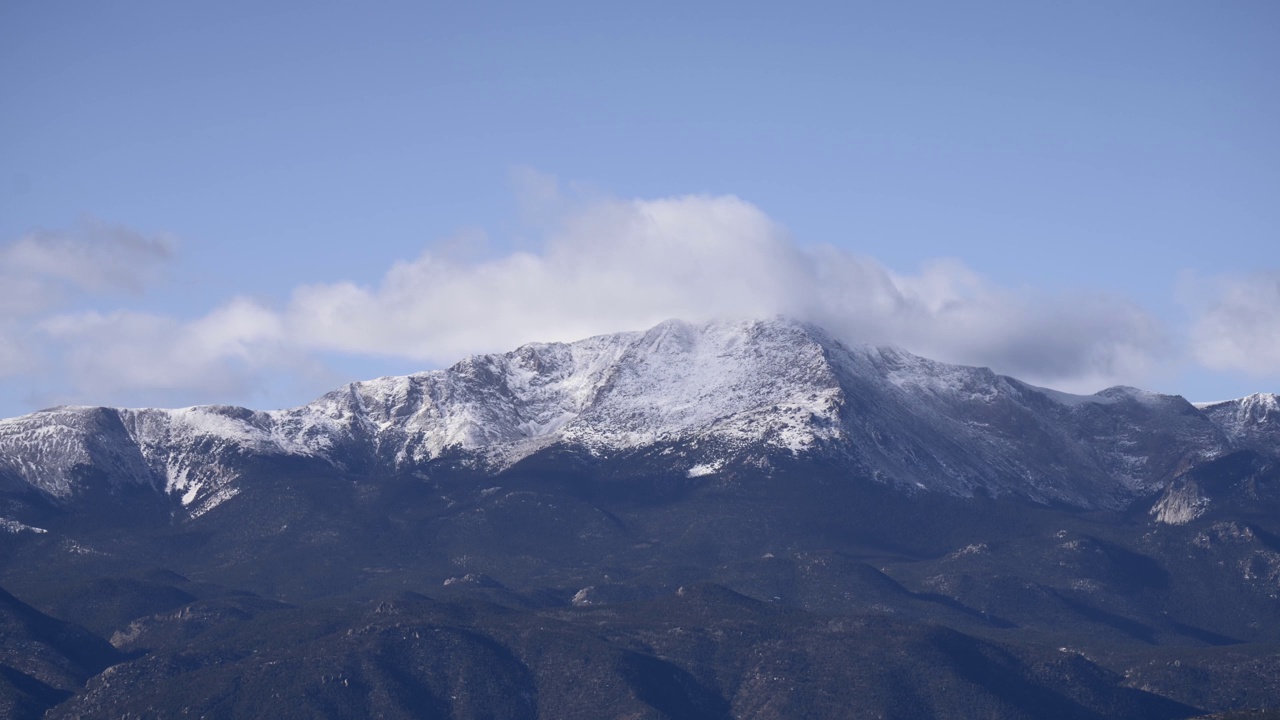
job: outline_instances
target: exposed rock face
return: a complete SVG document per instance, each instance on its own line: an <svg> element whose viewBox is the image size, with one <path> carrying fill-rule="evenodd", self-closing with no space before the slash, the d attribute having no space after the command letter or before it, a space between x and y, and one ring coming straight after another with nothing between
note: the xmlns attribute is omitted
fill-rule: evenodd
<svg viewBox="0 0 1280 720"><path fill-rule="evenodd" d="M1204 494L1198 484L1191 480L1179 478L1169 486L1152 508L1151 512L1158 522L1174 525L1186 524L1202 516L1206 512L1211 500Z"/></svg>
<svg viewBox="0 0 1280 720"><path fill-rule="evenodd" d="M1188 469L1168 484L1150 511L1159 522L1176 525L1187 524L1219 509L1247 513L1266 512L1280 501L1280 465L1273 454L1269 456L1247 448L1230 453Z"/></svg>

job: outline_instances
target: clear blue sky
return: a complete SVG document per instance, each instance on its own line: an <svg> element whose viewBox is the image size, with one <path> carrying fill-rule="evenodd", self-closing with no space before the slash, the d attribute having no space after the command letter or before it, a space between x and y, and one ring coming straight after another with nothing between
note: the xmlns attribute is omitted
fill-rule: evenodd
<svg viewBox="0 0 1280 720"><path fill-rule="evenodd" d="M798 249L828 244L907 277L939 258L954 258L1009 303L1103 297L1147 314L1165 340L1142 345L1148 370L1116 376L1198 400L1280 390L1279 339L1248 339L1280 330L1269 292L1280 306L1280 5L1274 2L442 3L11 2L0 5L0 209L0 278L36 279L23 297L0 301L0 333L8 333L11 363L0 366L0 415L54 403L236 402L259 406L298 403L331 382L430 367L444 358L375 341L328 346L285 323L270 358L224 351L207 362L234 365L235 382L200 385L207 369L149 388L146 377L96 381L121 369L90 361L113 331L51 330L79 317L133 313L160 323L144 342L159 342L240 297L281 316L299 286L344 283L376 289L396 261L410 262L448 238L488 235L469 268L521 249L538 253L539 231L521 211L520 173L555 177L580 209L597 198L641 199L734 195L772 219ZM33 246L57 241L67 253L123 234L162 240L164 257L142 279L63 273L30 259ZM957 353L1012 372L1026 366L967 347ZM475 350L500 350L503 336L476 341ZM133 244L111 256L129 266Z"/></svg>

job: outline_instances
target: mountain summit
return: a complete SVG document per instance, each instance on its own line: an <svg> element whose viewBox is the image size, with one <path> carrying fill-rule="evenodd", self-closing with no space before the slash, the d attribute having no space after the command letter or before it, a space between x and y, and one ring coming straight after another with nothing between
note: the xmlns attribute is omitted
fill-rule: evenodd
<svg viewBox="0 0 1280 720"><path fill-rule="evenodd" d="M255 462L288 457L362 475L428 473L436 462L462 463L493 470L507 468L541 452L568 452L590 459L627 454L653 462L654 471L730 480L735 472L766 472L777 463L808 462L917 493L1014 495L1086 508L1115 508L1158 490L1186 468L1275 435L1280 417L1260 396L1198 409L1182 399L1118 386L1086 397L1039 388L984 369L943 364L891 348L846 345L814 325L781 319L694 324L673 320L643 331L598 336L571 343L529 344L507 353L470 357L447 369L349 384L301 407L267 412L218 405L169 410L60 407L0 422L0 488L33 490L59 502L70 502L93 487L150 489L175 500L189 517L202 514L237 494L237 479Z"/></svg>

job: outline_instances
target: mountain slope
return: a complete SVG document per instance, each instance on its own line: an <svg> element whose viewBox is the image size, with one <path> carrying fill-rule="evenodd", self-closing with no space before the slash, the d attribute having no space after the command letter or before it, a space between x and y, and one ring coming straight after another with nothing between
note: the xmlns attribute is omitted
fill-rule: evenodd
<svg viewBox="0 0 1280 720"><path fill-rule="evenodd" d="M46 709L65 699L82 686L85 680L124 658L110 644L81 627L47 616L0 589L0 716L11 718L41 718Z"/></svg>

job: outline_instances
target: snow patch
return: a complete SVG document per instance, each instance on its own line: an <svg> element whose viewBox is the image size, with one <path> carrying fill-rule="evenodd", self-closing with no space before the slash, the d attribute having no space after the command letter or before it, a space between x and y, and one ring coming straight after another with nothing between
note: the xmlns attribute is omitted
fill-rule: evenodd
<svg viewBox="0 0 1280 720"><path fill-rule="evenodd" d="M724 465L724 461L717 461L712 463L705 463L696 465L690 468L686 472L686 477L691 478L701 477L717 473Z"/></svg>
<svg viewBox="0 0 1280 720"><path fill-rule="evenodd" d="M205 514L239 494L239 489L231 486L225 486L215 491L209 495L197 506L190 510L189 517L193 520Z"/></svg>
<svg viewBox="0 0 1280 720"><path fill-rule="evenodd" d="M18 521L6 518L0 518L0 531L16 534L22 532L31 532L35 534L44 534L48 532L46 529L27 525Z"/></svg>

